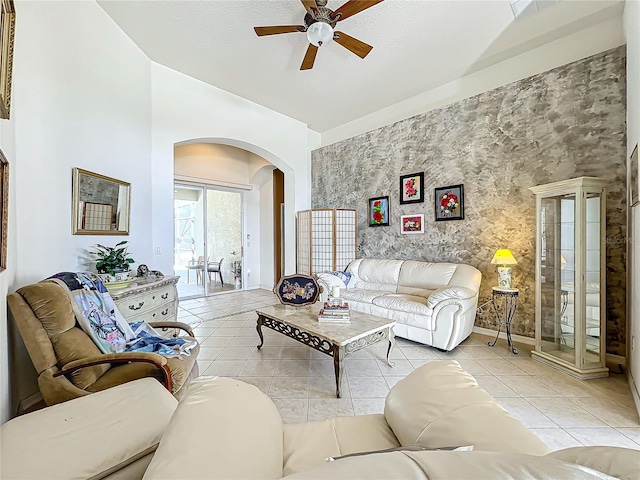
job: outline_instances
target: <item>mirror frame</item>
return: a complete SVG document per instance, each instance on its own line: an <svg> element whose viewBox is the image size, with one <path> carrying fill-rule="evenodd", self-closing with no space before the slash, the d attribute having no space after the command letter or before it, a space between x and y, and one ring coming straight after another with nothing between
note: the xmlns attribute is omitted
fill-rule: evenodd
<svg viewBox="0 0 640 480"><path fill-rule="evenodd" d="M130 183L85 170L76 167L73 168L72 223L72 233L75 235L129 235L130 217L130 207L131 187ZM82 214L81 203L83 201L80 197L80 184L81 176L87 176L105 182L111 182L119 186L119 188L124 188L124 200L121 211L126 213L126 218L123 230L113 229L108 230L94 229L87 229L82 227L80 216ZM116 212L116 220L120 217ZM119 199L119 203L123 200ZM115 208L118 209L118 204Z"/></svg>

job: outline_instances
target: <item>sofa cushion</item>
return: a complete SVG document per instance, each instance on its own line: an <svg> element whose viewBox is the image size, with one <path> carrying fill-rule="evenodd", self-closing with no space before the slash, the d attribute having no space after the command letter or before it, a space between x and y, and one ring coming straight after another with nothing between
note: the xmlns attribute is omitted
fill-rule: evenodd
<svg viewBox="0 0 640 480"><path fill-rule="evenodd" d="M437 447L445 445L474 445L475 450L514 452L543 455L549 452L548 447L532 432L525 427L498 404L486 391L480 388L474 378L462 369L456 360L433 362L423 365L395 385L386 398L384 414L389 425L402 445L415 444L430 447Z"/></svg>
<svg viewBox="0 0 640 480"><path fill-rule="evenodd" d="M424 296L429 296L424 292L427 290L431 291L448 285L458 266L457 264L447 263L430 263L408 260L403 262L399 275L398 282L398 293L403 293Z"/></svg>
<svg viewBox="0 0 640 480"><path fill-rule="evenodd" d="M594 446L590 447L575 447L559 450L546 455L552 458L589 467L622 480L635 480L640 478L640 451L624 448L608 446Z"/></svg>
<svg viewBox="0 0 640 480"><path fill-rule="evenodd" d="M351 263L347 270L356 276L355 288L359 289L383 291L395 293L397 289L398 279L400 271L403 261L397 260L359 259Z"/></svg>
<svg viewBox="0 0 640 480"><path fill-rule="evenodd" d="M607 475L592 469L550 458L530 455L499 452L479 452L423 451L417 452L399 452L377 453L365 456L358 456L325 463L299 473L285 477L287 480L319 479L411 479L415 480L442 479L472 480L483 479L519 479L523 478L540 479L562 479L573 480L602 479L612 480Z"/></svg>
<svg viewBox="0 0 640 480"><path fill-rule="evenodd" d="M391 430L382 414L347 417L337 417L326 421L297 424L288 424L284 426L284 476L324 463L326 458L361 452L399 447L399 443Z"/></svg>
<svg viewBox="0 0 640 480"><path fill-rule="evenodd" d="M2 425L1 470L1 477L9 479L76 479L101 478L137 460L154 451L171 418L177 405L176 399L154 379L146 378L127 383L101 392L81 397L17 417Z"/></svg>
<svg viewBox="0 0 640 480"><path fill-rule="evenodd" d="M423 315L426 317L430 317L433 310L426 305L427 301L424 297L402 294L387 294L373 298L373 304L377 306L393 310ZM431 324L425 319L424 327L427 327Z"/></svg>
<svg viewBox="0 0 640 480"><path fill-rule="evenodd" d="M378 290L352 289L350 290L345 290L341 292L342 298L348 301L353 301L363 303L367 303L372 304L375 298L383 295L386 293Z"/></svg>

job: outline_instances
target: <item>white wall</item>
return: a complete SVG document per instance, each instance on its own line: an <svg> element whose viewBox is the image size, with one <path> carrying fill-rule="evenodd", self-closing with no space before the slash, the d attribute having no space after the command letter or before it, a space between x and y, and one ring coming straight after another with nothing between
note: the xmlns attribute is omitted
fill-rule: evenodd
<svg viewBox="0 0 640 480"><path fill-rule="evenodd" d="M278 166L286 175L288 237L287 264L291 273L295 268L295 211L310 207L309 138L306 125L260 106L152 63L95 2L55 1L17 1L17 18L12 121L0 121L0 145L12 163L10 219L10 268L0 275L0 291L4 294L60 271L85 269L86 249L97 242L112 244L123 239L129 240L134 259L171 272L173 243L173 145L189 139L216 137L229 144L250 150ZM71 234L71 180L73 167L79 167L130 182L132 195L130 235L125 237L75 236ZM9 368L6 311L3 303L0 348L0 421L5 422L11 415L9 377L17 371ZM153 256L155 245L161 246L165 255ZM34 392L21 392L22 397Z"/></svg>
<svg viewBox="0 0 640 480"><path fill-rule="evenodd" d="M628 253L629 281L627 285L629 306L628 331L628 346L630 383L636 402L636 406L640 414L640 265L640 204L630 209L628 232ZM627 153L629 158L634 148L640 140L640 1L626 1L624 13L624 29L627 42Z"/></svg>
<svg viewBox="0 0 640 480"><path fill-rule="evenodd" d="M343 125L321 133L321 145L325 146L393 123L452 103L516 81L624 44L625 42L620 18L613 18L567 36L527 52L478 71L375 112Z"/></svg>
<svg viewBox="0 0 640 480"><path fill-rule="evenodd" d="M262 157L283 171L285 175L285 271L292 274L295 270L295 211L310 208L310 155L308 133L306 125L254 103L157 64L152 64L152 94L153 112L152 116L153 198L152 226L155 247L159 247L164 254L156 256L154 263L162 270L171 271L173 238L165 233L173 230L171 187L173 183L173 144L189 141L197 141L226 144L248 150Z"/></svg>

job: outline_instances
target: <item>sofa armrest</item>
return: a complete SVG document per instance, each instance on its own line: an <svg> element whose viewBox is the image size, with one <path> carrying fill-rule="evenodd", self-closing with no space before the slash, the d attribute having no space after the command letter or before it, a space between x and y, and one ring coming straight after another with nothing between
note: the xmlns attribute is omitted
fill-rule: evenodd
<svg viewBox="0 0 640 480"><path fill-rule="evenodd" d="M347 288L345 283L341 279L334 275L329 273L318 273L317 278L318 283L322 288L322 293L321 291L320 301L323 302L327 301L329 293L332 291L332 286L338 286L342 290L346 290Z"/></svg>
<svg viewBox="0 0 640 480"><path fill-rule="evenodd" d="M546 456L567 462L585 466L622 480L628 480L640 478L640 453L636 450L626 448L606 446L594 446L590 447L573 447L555 451Z"/></svg>
<svg viewBox="0 0 640 480"><path fill-rule="evenodd" d="M271 400L255 386L232 378L203 376L193 380L181 400L160 442L158 449L144 475L144 480L163 479L222 479L227 480L280 479L283 472L283 426L279 412Z"/></svg>
<svg viewBox="0 0 640 480"><path fill-rule="evenodd" d="M477 296L477 292L465 287L455 286L446 287L435 290L427 299L427 307L431 308L435 308L440 302L448 300L464 300L471 299Z"/></svg>

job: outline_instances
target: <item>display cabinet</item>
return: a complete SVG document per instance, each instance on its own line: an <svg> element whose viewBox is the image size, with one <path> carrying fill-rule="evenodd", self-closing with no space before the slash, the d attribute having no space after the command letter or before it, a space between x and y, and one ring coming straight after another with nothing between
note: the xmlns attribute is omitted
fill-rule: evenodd
<svg viewBox="0 0 640 480"><path fill-rule="evenodd" d="M357 213L355 209L315 209L297 212L297 273L308 275L337 270L344 271L350 262L357 258Z"/></svg>
<svg viewBox="0 0 640 480"><path fill-rule="evenodd" d="M606 180L592 177L581 177L529 188L536 196L536 344L531 358L552 366L580 379L589 379L609 376L605 361L606 355L606 299L605 295L606 253L605 233L606 223Z"/></svg>

